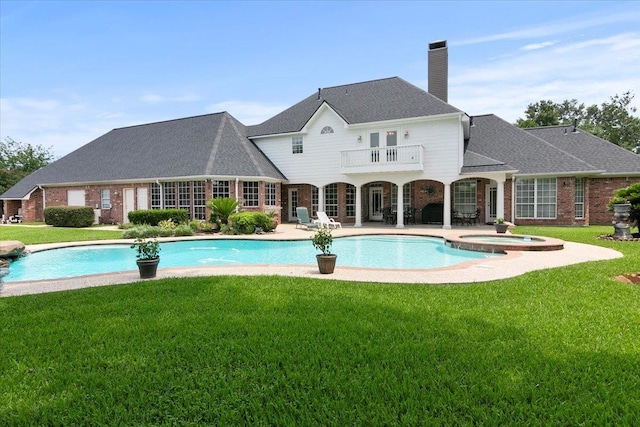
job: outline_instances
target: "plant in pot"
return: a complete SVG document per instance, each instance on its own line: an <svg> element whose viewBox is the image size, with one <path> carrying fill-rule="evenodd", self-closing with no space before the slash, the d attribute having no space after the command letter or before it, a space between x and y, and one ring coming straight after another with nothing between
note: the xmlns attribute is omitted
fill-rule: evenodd
<svg viewBox="0 0 640 427"><path fill-rule="evenodd" d="M313 246L322 253L316 255L319 270L321 274L331 274L334 272L337 255L335 254L331 254L331 247L333 238L329 229L321 227L311 236Z"/></svg>
<svg viewBox="0 0 640 427"><path fill-rule="evenodd" d="M149 278L153 278L156 276L157 268L160 260L159 256L160 248L159 242L155 239L148 240L140 237L135 240L135 241L130 247L136 250L136 262L139 268L140 278L144 279Z"/></svg>
<svg viewBox="0 0 640 427"><path fill-rule="evenodd" d="M506 233L507 229L508 229L508 225L505 221L504 218L496 218L495 222L494 220L494 225L497 233L502 233L500 234Z"/></svg>

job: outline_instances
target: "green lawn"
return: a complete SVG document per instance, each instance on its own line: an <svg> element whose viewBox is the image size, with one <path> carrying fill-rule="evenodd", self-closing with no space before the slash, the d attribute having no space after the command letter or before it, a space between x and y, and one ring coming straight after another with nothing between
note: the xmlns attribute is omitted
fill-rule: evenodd
<svg viewBox="0 0 640 427"><path fill-rule="evenodd" d="M22 242L27 245L48 243L78 241L103 240L118 239L122 238L123 231L119 230L102 230L98 227L88 228L72 228L50 227L31 227L15 225L0 227L0 240L17 240Z"/></svg>
<svg viewBox="0 0 640 427"><path fill-rule="evenodd" d="M635 425L640 417L640 287L617 282L612 278L620 273L640 271L640 243L598 241L594 237L609 232L611 227L565 228L517 228L518 233L550 236L616 248L625 254L624 258L532 272L513 279L470 285L412 285L378 284L277 277L211 277L162 280L65 292L0 299L0 419L7 425L515 425Z"/></svg>

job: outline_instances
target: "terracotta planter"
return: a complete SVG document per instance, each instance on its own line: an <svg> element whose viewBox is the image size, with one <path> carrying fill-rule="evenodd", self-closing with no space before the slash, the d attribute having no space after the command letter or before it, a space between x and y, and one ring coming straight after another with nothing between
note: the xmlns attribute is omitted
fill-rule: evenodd
<svg viewBox="0 0 640 427"><path fill-rule="evenodd" d="M137 260L136 262L139 268L140 278L145 279L152 278L156 277L157 267L159 263L160 259L158 257L154 259L149 259Z"/></svg>
<svg viewBox="0 0 640 427"><path fill-rule="evenodd" d="M506 233L506 232L508 228L508 224L504 223L498 224L497 222L495 225L496 232L502 234Z"/></svg>
<svg viewBox="0 0 640 427"><path fill-rule="evenodd" d="M336 262L337 254L316 254L317 259L318 267L321 274L332 274L334 271Z"/></svg>

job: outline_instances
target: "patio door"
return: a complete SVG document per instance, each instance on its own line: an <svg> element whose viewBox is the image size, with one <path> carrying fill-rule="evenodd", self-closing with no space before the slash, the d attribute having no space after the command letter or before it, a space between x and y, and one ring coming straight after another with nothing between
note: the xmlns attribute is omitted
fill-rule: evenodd
<svg viewBox="0 0 640 427"><path fill-rule="evenodd" d="M296 210L298 206L298 188L289 188L288 193L288 206L289 204L288 215L289 221L295 221L297 218L297 212Z"/></svg>
<svg viewBox="0 0 640 427"><path fill-rule="evenodd" d="M383 187L370 187L369 192L369 221L383 221Z"/></svg>
<svg viewBox="0 0 640 427"><path fill-rule="evenodd" d="M497 211L497 188L495 184L487 184L485 187L486 201L485 218L486 223L492 222L496 219Z"/></svg>
<svg viewBox="0 0 640 427"><path fill-rule="evenodd" d="M123 223L128 223L129 221L128 217L128 213L135 210L135 194L133 188L125 188L123 191L124 195L123 196Z"/></svg>

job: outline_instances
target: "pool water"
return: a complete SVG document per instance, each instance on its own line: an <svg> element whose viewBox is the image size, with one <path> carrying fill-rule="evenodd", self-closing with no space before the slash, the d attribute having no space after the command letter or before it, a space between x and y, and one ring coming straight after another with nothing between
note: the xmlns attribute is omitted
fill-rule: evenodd
<svg viewBox="0 0 640 427"><path fill-rule="evenodd" d="M468 261L496 257L501 255L457 249L445 245L443 239L417 236L360 236L334 239L331 253L338 254L337 266L395 269L427 269L450 266ZM225 239L197 240L161 243L160 263L158 268L200 266L221 266L251 264L276 264L315 265L316 251L309 240L290 241ZM83 246L48 250L30 254L12 263L10 275L4 278L6 282L57 279L84 275L136 270L135 251L127 244Z"/></svg>

